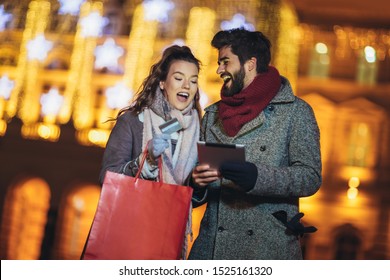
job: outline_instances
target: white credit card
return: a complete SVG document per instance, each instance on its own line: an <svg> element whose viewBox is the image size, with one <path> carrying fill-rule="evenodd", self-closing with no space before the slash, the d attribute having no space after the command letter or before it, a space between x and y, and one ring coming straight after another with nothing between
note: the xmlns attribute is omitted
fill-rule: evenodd
<svg viewBox="0 0 390 280"><path fill-rule="evenodd" d="M180 130L182 127L177 118L174 118L170 120L159 126L160 129L163 134L169 134L169 135Z"/></svg>

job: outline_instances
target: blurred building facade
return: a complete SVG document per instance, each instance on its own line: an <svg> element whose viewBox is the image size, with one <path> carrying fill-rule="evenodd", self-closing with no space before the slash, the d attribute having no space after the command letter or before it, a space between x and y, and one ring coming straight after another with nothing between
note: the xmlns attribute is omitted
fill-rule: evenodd
<svg viewBox="0 0 390 280"><path fill-rule="evenodd" d="M305 237L302 241L305 259L390 259L390 140L389 136L390 80L390 29L349 26L322 26L301 23L292 3L288 1L252 0L243 1L163 0L123 0L89 1L25 0L21 1L0 1L0 192L1 225L0 259L78 259L90 227L100 192L98 176L105 144L113 123L105 121L115 116L119 109L126 106L148 72L150 67L166 46L177 43L189 45L203 64L200 80L203 107L219 99L221 82L216 73L217 52L210 47L211 37L220 29L238 26L262 31L272 40L273 63L292 83L296 94L312 105L320 126L323 163L323 184L319 192L311 197L301 199L301 211L305 213L303 221L318 228L316 233ZM194 209L194 230L196 234L203 209Z"/></svg>

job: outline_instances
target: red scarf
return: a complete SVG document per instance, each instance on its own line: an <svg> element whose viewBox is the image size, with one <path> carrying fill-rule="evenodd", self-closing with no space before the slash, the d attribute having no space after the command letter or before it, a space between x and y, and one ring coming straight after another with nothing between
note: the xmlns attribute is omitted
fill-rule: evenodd
<svg viewBox="0 0 390 280"><path fill-rule="evenodd" d="M232 137L236 135L242 127L242 126L258 116L275 96L277 93L281 85L281 79L278 70L270 65L269 67L269 71L264 73L259 73L251 83L244 89L241 92L230 97L221 96L221 101L219 105L219 116L222 120L223 126L228 136Z"/></svg>

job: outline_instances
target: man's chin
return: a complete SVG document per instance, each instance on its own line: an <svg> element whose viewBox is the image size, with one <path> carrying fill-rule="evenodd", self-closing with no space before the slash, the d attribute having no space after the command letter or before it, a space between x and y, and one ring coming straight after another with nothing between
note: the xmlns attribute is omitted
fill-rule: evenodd
<svg viewBox="0 0 390 280"><path fill-rule="evenodd" d="M223 86L221 89L221 95L226 97L230 97L234 95L234 94L230 89L230 88Z"/></svg>

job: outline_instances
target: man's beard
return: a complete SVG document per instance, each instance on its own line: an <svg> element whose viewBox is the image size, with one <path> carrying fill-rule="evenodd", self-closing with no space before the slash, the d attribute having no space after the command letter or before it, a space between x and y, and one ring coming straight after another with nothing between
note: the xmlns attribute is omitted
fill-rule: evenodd
<svg viewBox="0 0 390 280"><path fill-rule="evenodd" d="M234 95L238 93L243 89L244 85L245 71L244 67L240 67L240 70L235 73L231 75L231 84L229 88L226 84L226 83L222 86L221 93L224 96L229 97Z"/></svg>

